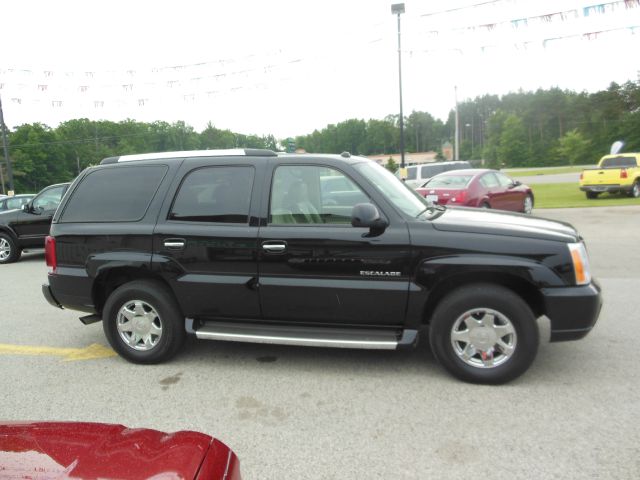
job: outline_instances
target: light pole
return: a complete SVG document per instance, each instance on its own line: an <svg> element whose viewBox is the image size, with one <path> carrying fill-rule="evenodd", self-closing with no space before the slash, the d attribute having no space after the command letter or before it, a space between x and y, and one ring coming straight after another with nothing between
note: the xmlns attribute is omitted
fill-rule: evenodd
<svg viewBox="0 0 640 480"><path fill-rule="evenodd" d="M6 128L4 123L4 119L3 115L1 97L0 100L0 128L2 131L2 139L4 155L5 160L7 168L8 184L8 191L14 191L13 181L13 177L11 165L10 160L8 154L8 148L6 134ZM2 185L4 191L4 176L2 179Z"/></svg>
<svg viewBox="0 0 640 480"><path fill-rule="evenodd" d="M457 91L457 86L454 86L455 104L455 127L454 152L455 152L454 156L454 160L459 161L459 114L458 110Z"/></svg>
<svg viewBox="0 0 640 480"><path fill-rule="evenodd" d="M401 38L400 15L405 12L405 7L404 3L391 4L391 13L397 15L398 27L398 55L399 77L399 90L400 112L400 117L399 121L400 129L400 144L401 162L400 166L401 170L401 175L404 175L405 161L404 131L403 112L402 91L401 46Z"/></svg>

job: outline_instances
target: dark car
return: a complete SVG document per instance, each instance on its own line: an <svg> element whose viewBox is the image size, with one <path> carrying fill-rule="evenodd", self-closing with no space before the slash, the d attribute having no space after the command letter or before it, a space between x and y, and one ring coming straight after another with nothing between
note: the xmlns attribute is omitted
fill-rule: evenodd
<svg viewBox="0 0 640 480"><path fill-rule="evenodd" d="M34 194L21 194L17 195L7 197L0 198L0 211L10 210L15 209L21 209L23 205L27 203L36 196Z"/></svg>
<svg viewBox="0 0 640 480"><path fill-rule="evenodd" d="M239 462L235 454L222 442L202 433L190 431L168 433L147 429L130 429L121 425L99 423L69 422L1 422L0 427L0 477L10 479L96 479L103 478L127 480L149 479L230 480L240 480Z"/></svg>
<svg viewBox="0 0 640 480"><path fill-rule="evenodd" d="M531 214L534 203L534 196L530 187L515 181L498 171L485 169L468 169L442 173L433 177L420 188L415 190L429 201L442 205L490 208Z"/></svg>
<svg viewBox="0 0 640 480"><path fill-rule="evenodd" d="M53 215L57 208L69 185L68 182L49 186L40 191L34 198L23 205L21 210L12 210L0 212L0 264L15 262L20 258L23 248L43 248L45 239L48 234Z"/></svg>
<svg viewBox="0 0 640 480"><path fill-rule="evenodd" d="M578 339L588 334L598 318L601 304L600 286L591 279L584 241L571 225L506 212L453 209L428 203L386 169L369 160L348 155L279 155L269 150L249 150L178 152L112 157L83 172L71 186L54 217L44 254L50 271L42 292L52 305L84 311L83 324L101 321L109 343L124 358L135 363L157 363L171 358L182 347L187 333L202 339L348 348L395 349L414 346L421 330L428 329L433 354L451 372L463 380L499 384L521 375L535 359L539 341L537 318L545 314L550 320L552 341ZM341 176L346 182L325 180Z"/></svg>

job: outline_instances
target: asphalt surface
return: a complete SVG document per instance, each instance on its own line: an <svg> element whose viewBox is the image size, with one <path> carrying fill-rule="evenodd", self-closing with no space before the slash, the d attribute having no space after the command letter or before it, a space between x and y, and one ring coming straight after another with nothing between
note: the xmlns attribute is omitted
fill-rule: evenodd
<svg viewBox="0 0 640 480"><path fill-rule="evenodd" d="M189 340L185 350L170 363L154 366L134 366L117 357L69 361L42 351L42 356L0 353L0 417L9 420L66 420L110 422L169 431L192 429L218 436L239 455L244 479L305 479L362 478L427 479L431 478L594 479L640 479L640 376L636 359L640 329L638 302L640 287L640 207L538 210L539 216L568 221L578 227L588 243L593 272L603 286L605 303L597 328L581 341L549 344L547 323L541 322L543 337L537 358L529 372L506 386L494 387L470 385L457 381L437 365L424 342L413 352L388 352L273 346ZM0 266L0 344L81 349L95 343L107 345L100 323L85 327L77 320L78 312L56 310L43 300L39 286L47 279L42 252L25 254L20 263Z"/></svg>

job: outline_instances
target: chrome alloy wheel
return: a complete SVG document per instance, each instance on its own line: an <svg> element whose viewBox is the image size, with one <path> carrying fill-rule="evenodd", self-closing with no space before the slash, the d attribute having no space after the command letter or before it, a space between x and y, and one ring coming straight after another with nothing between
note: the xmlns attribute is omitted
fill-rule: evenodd
<svg viewBox="0 0 640 480"><path fill-rule="evenodd" d="M508 361L514 353L517 345L517 336L514 326L508 318L498 311L486 308L478 308L468 311L461 315L455 322L450 333L451 344L456 355L466 364L473 367L486 369L496 367Z"/></svg>
<svg viewBox="0 0 640 480"><path fill-rule="evenodd" d="M632 188L631 195L633 198L637 198L640 197L640 182L636 181L633 186Z"/></svg>
<svg viewBox="0 0 640 480"><path fill-rule="evenodd" d="M527 195L524 200L523 210L525 214L531 214L533 207L533 202L531 197Z"/></svg>
<svg viewBox="0 0 640 480"><path fill-rule="evenodd" d="M4 261L8 259L10 257L11 253L11 246L8 240L4 238L0 238L0 261Z"/></svg>
<svg viewBox="0 0 640 480"><path fill-rule="evenodd" d="M116 320L117 329L120 337L129 347L139 351L148 351L154 348L157 344L162 336L162 321L159 315L153 306L142 300L131 300L124 304L118 312Z"/></svg>

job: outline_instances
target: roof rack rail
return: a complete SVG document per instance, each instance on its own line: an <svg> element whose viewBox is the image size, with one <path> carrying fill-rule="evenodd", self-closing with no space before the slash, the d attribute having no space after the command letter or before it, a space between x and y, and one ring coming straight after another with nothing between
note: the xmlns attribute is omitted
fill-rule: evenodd
<svg viewBox="0 0 640 480"><path fill-rule="evenodd" d="M100 164L112 164L116 163L140 160L147 160L194 157L209 157L232 156L253 156L276 157L277 153L268 149L257 149L251 148L241 149L236 149L201 150L187 151L165 152L148 153L108 157L102 160Z"/></svg>

